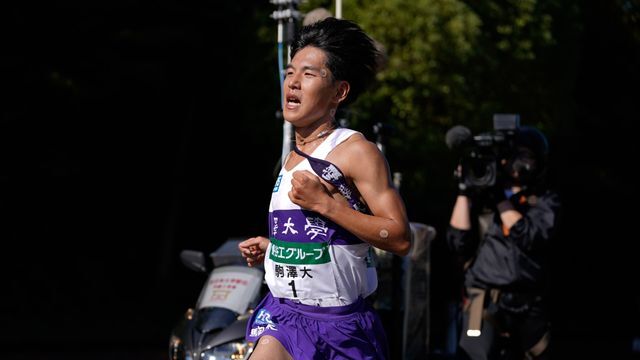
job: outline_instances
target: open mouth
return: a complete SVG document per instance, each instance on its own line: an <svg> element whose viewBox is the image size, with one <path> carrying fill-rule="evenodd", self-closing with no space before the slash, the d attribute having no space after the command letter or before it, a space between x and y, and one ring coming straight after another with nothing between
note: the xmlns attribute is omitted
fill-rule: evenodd
<svg viewBox="0 0 640 360"><path fill-rule="evenodd" d="M289 94L286 97L287 106L288 105L300 105L300 100L297 95Z"/></svg>

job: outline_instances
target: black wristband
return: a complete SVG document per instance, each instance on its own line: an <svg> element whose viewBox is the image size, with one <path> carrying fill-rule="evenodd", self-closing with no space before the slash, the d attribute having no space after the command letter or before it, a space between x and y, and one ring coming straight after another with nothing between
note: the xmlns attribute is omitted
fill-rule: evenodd
<svg viewBox="0 0 640 360"><path fill-rule="evenodd" d="M458 182L458 195L466 196L469 197L471 193L471 188L468 186L463 182Z"/></svg>

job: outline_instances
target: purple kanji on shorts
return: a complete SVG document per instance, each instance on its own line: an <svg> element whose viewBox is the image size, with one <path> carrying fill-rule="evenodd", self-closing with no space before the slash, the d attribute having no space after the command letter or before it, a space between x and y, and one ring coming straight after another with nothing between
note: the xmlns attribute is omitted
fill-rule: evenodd
<svg viewBox="0 0 640 360"><path fill-rule="evenodd" d="M248 324L246 334L247 341L257 342L261 336L268 335L277 338L295 360L336 359L379 359L383 360L388 358L387 339L380 319L375 311L367 301L360 299L351 305L332 307L322 307L299 304L286 299L275 298L269 293L257 307Z"/></svg>

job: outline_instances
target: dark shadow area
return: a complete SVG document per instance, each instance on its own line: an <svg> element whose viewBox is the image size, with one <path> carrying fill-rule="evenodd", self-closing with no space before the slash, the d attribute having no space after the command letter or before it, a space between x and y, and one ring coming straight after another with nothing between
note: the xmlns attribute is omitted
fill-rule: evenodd
<svg viewBox="0 0 640 360"><path fill-rule="evenodd" d="M34 349L27 359L50 353L52 357L73 358L68 352L77 350L82 354L105 352L104 358L124 358L116 353L165 354L172 325L196 299L204 278L179 267L178 252L185 247L211 252L228 237L262 232L274 166L279 155L280 121L273 116L277 101L277 73L263 70L272 67L271 42L263 44L256 36L262 23L271 24L267 14L270 4L199 4L192 2L132 2L88 3L71 1L56 5L19 4L2 11L3 27L2 84L2 169L0 175L0 204L2 225L2 343L14 349Z"/></svg>

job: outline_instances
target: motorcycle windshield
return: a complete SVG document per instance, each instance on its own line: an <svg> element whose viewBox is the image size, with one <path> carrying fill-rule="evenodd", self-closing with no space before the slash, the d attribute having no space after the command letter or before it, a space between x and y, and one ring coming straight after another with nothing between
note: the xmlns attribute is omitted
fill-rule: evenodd
<svg viewBox="0 0 640 360"><path fill-rule="evenodd" d="M216 307L228 309L236 313L241 314L245 312L252 301L259 293L263 278L263 272L255 268L251 268L244 266L225 266L214 269L211 273L201 293L196 306L198 310L203 308Z"/></svg>

